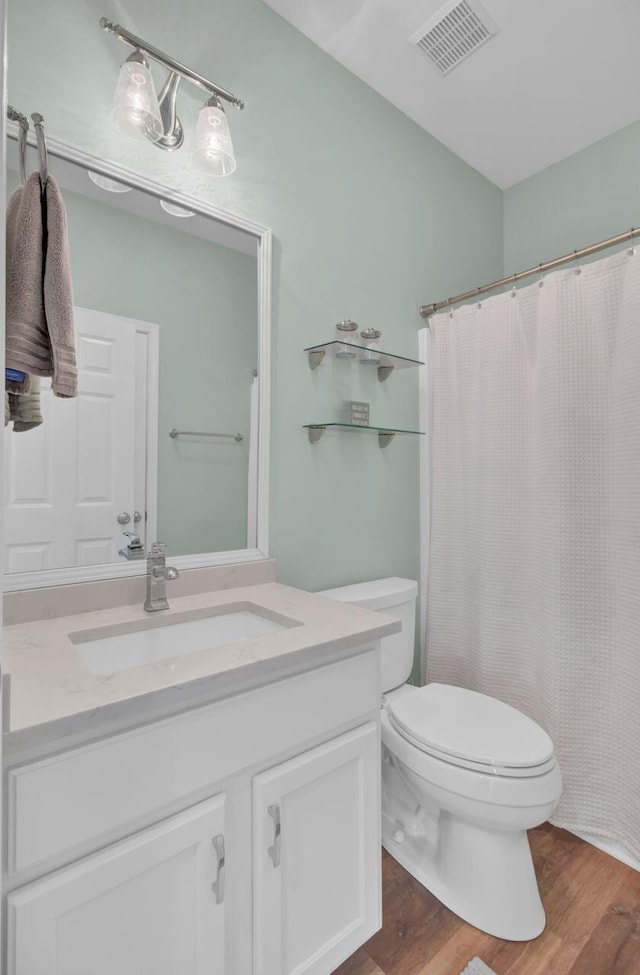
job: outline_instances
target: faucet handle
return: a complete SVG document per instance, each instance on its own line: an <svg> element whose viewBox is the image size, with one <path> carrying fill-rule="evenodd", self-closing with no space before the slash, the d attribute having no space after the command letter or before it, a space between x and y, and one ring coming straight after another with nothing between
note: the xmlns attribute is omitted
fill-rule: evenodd
<svg viewBox="0 0 640 975"><path fill-rule="evenodd" d="M142 548L142 543L140 537L135 533L126 531L121 534L128 537L129 541L126 546L131 549L135 549Z"/></svg>
<svg viewBox="0 0 640 975"><path fill-rule="evenodd" d="M126 531L122 534L129 539L125 548L119 550L118 554L122 557L128 560L144 559L144 548L140 538L136 533Z"/></svg>

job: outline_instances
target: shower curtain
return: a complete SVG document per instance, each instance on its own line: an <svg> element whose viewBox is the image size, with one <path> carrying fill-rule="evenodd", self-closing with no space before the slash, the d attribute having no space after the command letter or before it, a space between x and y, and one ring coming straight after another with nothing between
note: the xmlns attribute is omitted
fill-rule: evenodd
<svg viewBox="0 0 640 975"><path fill-rule="evenodd" d="M579 269L562 270L518 291L434 316L431 320L433 381L432 482L425 655L427 680L452 683L502 698L541 724L554 740L565 788L553 821L558 825L618 841L640 859L640 252L621 252Z"/></svg>

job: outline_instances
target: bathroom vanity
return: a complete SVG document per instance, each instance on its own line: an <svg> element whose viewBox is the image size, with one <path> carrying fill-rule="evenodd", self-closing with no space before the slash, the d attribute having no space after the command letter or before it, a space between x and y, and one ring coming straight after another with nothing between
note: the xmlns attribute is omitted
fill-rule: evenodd
<svg viewBox="0 0 640 975"><path fill-rule="evenodd" d="M327 975L380 926L379 638L399 630L396 620L272 583L176 598L161 620L151 620L135 605L12 625L5 629L5 652L10 678L10 722L5 734L4 908L7 975L114 975L282 975L295 972ZM174 625L177 643L235 613L266 621L266 631L221 643L187 653L166 655L166 634ZM121 648L140 646L141 633L153 650L133 667Z"/></svg>

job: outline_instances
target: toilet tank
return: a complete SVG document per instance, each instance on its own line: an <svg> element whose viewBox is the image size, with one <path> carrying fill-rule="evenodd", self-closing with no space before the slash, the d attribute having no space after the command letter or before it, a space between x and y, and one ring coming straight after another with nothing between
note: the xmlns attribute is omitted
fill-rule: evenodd
<svg viewBox="0 0 640 975"><path fill-rule="evenodd" d="M402 624L402 632L381 639L381 650L382 692L389 691L405 683L409 676L413 667L417 589L417 582L405 578L392 577L321 591L316 594L343 602L350 602L367 609L378 610L389 616L399 619Z"/></svg>

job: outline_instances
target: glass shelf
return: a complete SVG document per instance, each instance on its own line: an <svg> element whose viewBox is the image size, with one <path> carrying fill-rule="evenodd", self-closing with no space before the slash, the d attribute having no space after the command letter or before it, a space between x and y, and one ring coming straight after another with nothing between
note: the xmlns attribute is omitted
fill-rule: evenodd
<svg viewBox="0 0 640 975"><path fill-rule="evenodd" d="M387 353L380 350L370 350L365 347L335 340L307 348L303 351L307 352L310 369L315 369L327 357L340 359L344 361L356 361L363 366L377 367L379 382L384 382L395 369L401 369L423 365L421 361Z"/></svg>
<svg viewBox="0 0 640 975"><path fill-rule="evenodd" d="M330 422L321 424L307 424L303 426L308 432L309 443L313 444L317 443L328 429L351 432L374 433L378 435L379 448L387 447L396 435L424 435L423 431L389 428L378 426L369 426L336 422Z"/></svg>

